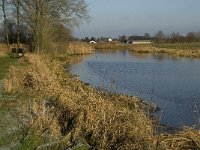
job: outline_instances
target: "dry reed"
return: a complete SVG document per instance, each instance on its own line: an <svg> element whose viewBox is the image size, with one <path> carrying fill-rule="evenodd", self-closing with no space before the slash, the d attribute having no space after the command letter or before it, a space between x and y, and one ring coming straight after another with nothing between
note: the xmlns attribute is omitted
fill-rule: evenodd
<svg viewBox="0 0 200 150"><path fill-rule="evenodd" d="M60 128L60 133L66 136L70 134L73 136L73 139L80 138L81 136L88 137L90 140L95 139L97 146L103 148L119 147L121 143L126 143L127 140L134 143L137 141L151 141L151 136L153 136L152 122L144 112L140 108L140 104L138 98L129 98L129 104L127 101L127 105L122 105L122 100L129 97L123 96L115 96L111 102L108 97L89 88L84 87L80 81L76 79L72 79L65 75L65 72L59 70L59 66L56 62L50 61L49 62L44 58L38 55L27 55L25 62L30 65L22 67L11 67L7 78L4 82L4 87L7 92L31 91L32 92L37 91L38 94L44 95L41 97L57 97L56 101L50 102L53 106ZM39 125L40 127L37 131L42 127L45 128L49 124L43 124L50 113L46 113L47 117L44 117L45 114L40 112L37 118L37 120L32 122L37 123L37 125L31 125L35 127L35 126ZM58 129L57 124L55 129L50 126L52 133L57 133ZM38 114L36 110L33 114ZM53 111L51 108L49 111ZM70 126L70 120L72 121ZM95 144L91 142L90 144ZM56 124L55 120L54 124Z"/></svg>
<svg viewBox="0 0 200 150"><path fill-rule="evenodd" d="M0 44L0 57L1 57L5 56L8 51L7 46L6 44Z"/></svg>
<svg viewBox="0 0 200 150"><path fill-rule="evenodd" d="M66 50L67 54L73 55L77 55L90 54L92 53L93 49L91 45L87 43L79 42L70 42L68 45Z"/></svg>
<svg viewBox="0 0 200 150"><path fill-rule="evenodd" d="M191 128L186 128L182 131L178 131L180 132L171 135L169 134L160 135L159 138L159 146L158 144L159 149L176 150L188 149L195 150L200 149L200 132L199 130L195 130Z"/></svg>
<svg viewBox="0 0 200 150"><path fill-rule="evenodd" d="M0 44L0 57L2 57L6 55L7 53L11 52L11 48L16 47L17 47L17 44L10 44L9 47L9 49L6 44ZM22 44L20 44L19 47L24 49L24 51L28 51L28 45Z"/></svg>
<svg viewBox="0 0 200 150"><path fill-rule="evenodd" d="M123 49L129 49L130 44L127 44L119 42L98 42L100 43L92 44L92 46L96 49L100 49L107 50L108 49L113 50L117 49L117 50L121 49L125 50Z"/></svg>

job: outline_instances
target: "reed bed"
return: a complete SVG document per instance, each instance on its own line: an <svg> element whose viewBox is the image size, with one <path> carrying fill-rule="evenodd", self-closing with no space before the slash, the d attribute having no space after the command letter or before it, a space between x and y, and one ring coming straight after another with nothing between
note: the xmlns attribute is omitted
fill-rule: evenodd
<svg viewBox="0 0 200 150"><path fill-rule="evenodd" d="M149 116L148 112L150 106L143 102L138 97L131 97L123 95L108 94L97 91L90 87L83 84L77 77L73 77L65 71L61 62L47 56L33 54L35 55L28 55L20 62L27 65L14 66L10 68L8 77L4 81L4 88L7 93L18 94L32 95L32 98L27 99L30 103L24 110L25 114L29 116L26 126L30 127L25 139L32 134L42 136L48 136L51 140L36 145L33 147L40 149L50 148L55 149L65 149L76 145L77 141L85 141L89 145L87 149L116 149L120 150L129 149L178 149L187 148L196 149L200 148L199 143L200 132L198 130L188 129L175 134L158 135L155 131L155 123Z"/></svg>
<svg viewBox="0 0 200 150"><path fill-rule="evenodd" d="M129 49L129 46L131 45L119 42L97 42L99 43L92 44L95 50L96 49L100 49L105 50L110 49L108 50L113 50L117 49L117 50L121 49L125 50L123 49Z"/></svg>
<svg viewBox="0 0 200 150"><path fill-rule="evenodd" d="M72 55L76 55L91 54L93 52L93 48L90 44L81 42L70 42L68 45L66 50L67 54Z"/></svg>

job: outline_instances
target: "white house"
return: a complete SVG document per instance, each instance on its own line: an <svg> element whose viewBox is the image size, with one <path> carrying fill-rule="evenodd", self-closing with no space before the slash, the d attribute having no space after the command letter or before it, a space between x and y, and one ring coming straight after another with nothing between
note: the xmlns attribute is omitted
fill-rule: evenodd
<svg viewBox="0 0 200 150"><path fill-rule="evenodd" d="M113 41L112 38L108 38L108 42L112 42Z"/></svg>
<svg viewBox="0 0 200 150"><path fill-rule="evenodd" d="M94 44L98 42L92 40L91 42L90 40L90 44Z"/></svg>

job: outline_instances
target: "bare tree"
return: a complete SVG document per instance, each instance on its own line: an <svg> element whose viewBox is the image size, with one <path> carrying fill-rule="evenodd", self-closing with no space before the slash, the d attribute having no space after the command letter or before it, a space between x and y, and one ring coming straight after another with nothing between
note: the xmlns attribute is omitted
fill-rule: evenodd
<svg viewBox="0 0 200 150"><path fill-rule="evenodd" d="M13 3L15 7L16 12L16 16L17 28L16 27L17 31L17 51L19 49L20 39L20 0L12 0Z"/></svg>
<svg viewBox="0 0 200 150"><path fill-rule="evenodd" d="M43 0L24 0L21 2L22 18L23 20L29 28L34 38L34 44L33 42L34 47L38 52L38 53L42 50L48 50L50 45L54 40L55 27L62 27L64 26L70 28L76 25L76 26L80 24L82 20L87 19L88 19L87 9L87 5L85 1L83 0L47 0L49 1Z"/></svg>
<svg viewBox="0 0 200 150"><path fill-rule="evenodd" d="M161 30L157 32L155 36L155 37L156 42L163 42L164 41L166 37L164 33L163 34L163 30L162 32Z"/></svg>
<svg viewBox="0 0 200 150"><path fill-rule="evenodd" d="M9 36L8 25L7 14L7 10L6 12L9 2L8 0L1 0L0 2L0 6L2 11L3 19L3 24L5 36L7 45L8 50L9 48Z"/></svg>
<svg viewBox="0 0 200 150"><path fill-rule="evenodd" d="M149 39L150 38L150 34L149 33L145 33L144 36L145 39Z"/></svg>
<svg viewBox="0 0 200 150"><path fill-rule="evenodd" d="M170 42L174 43L177 42L183 42L183 36L182 36L178 33L173 32L172 34L171 32L170 39L169 38Z"/></svg>

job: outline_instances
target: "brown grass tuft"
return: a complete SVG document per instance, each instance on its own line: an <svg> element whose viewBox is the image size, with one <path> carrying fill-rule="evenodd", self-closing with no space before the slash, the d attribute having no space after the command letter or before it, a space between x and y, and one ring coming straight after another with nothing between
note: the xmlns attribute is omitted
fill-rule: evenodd
<svg viewBox="0 0 200 150"><path fill-rule="evenodd" d="M6 44L0 44L0 57L1 57L5 56L8 51L7 46Z"/></svg>
<svg viewBox="0 0 200 150"><path fill-rule="evenodd" d="M159 147L162 149L174 149L178 150L185 149L200 149L200 131L190 128L186 128L186 129L175 134L171 135L161 135L159 138L160 143Z"/></svg>

